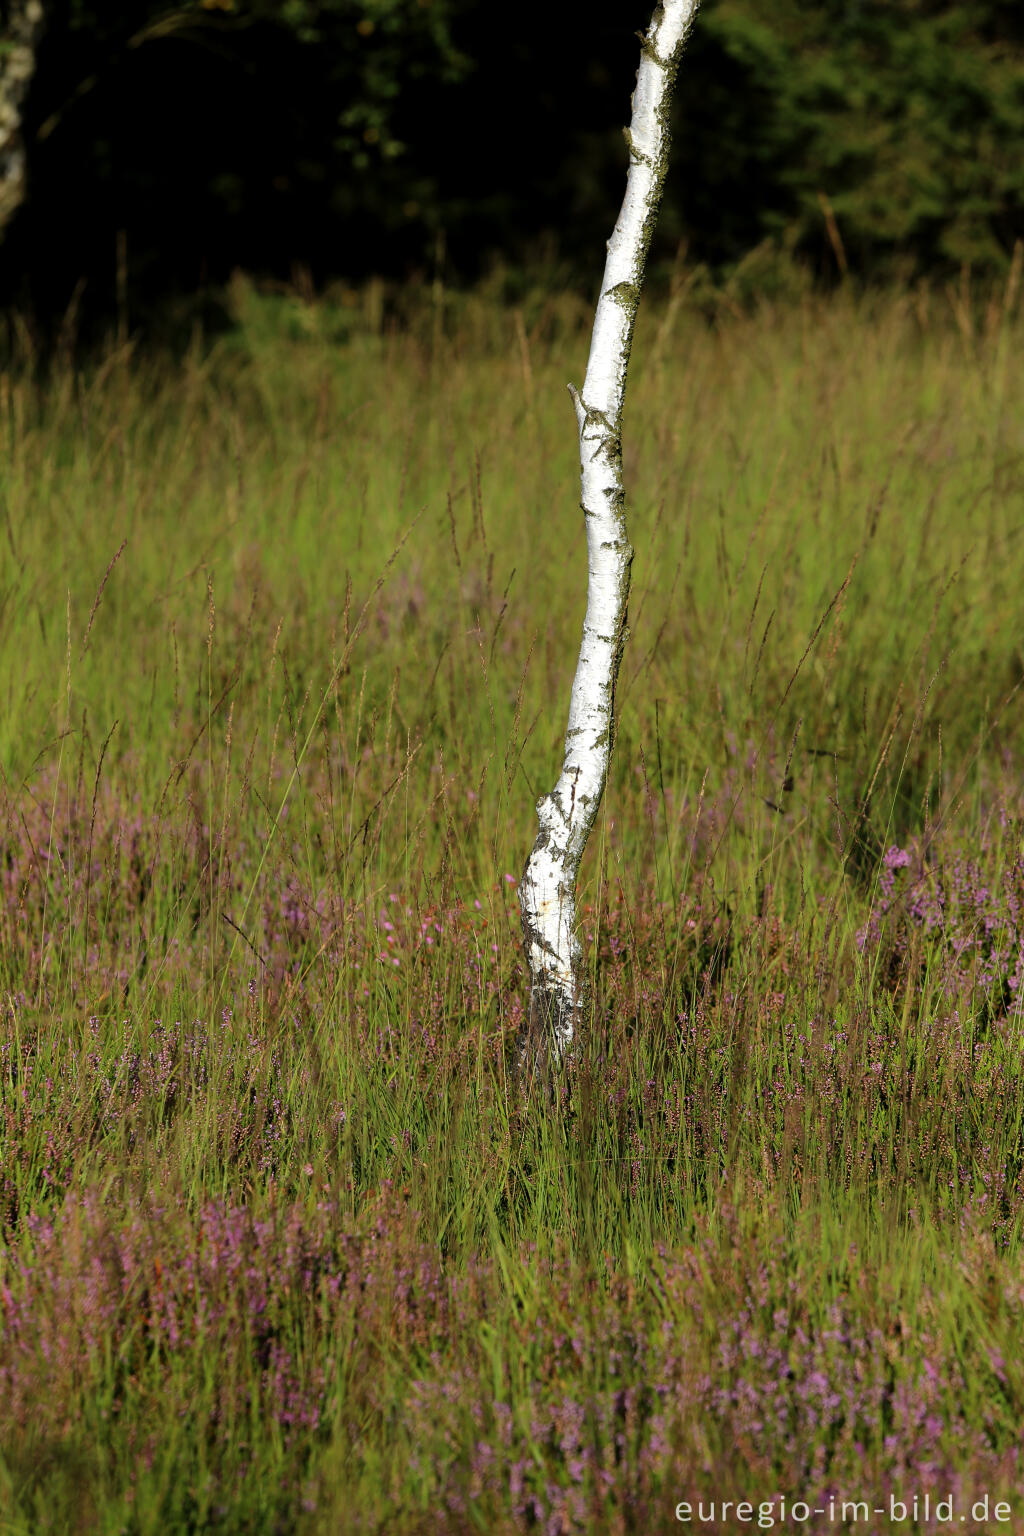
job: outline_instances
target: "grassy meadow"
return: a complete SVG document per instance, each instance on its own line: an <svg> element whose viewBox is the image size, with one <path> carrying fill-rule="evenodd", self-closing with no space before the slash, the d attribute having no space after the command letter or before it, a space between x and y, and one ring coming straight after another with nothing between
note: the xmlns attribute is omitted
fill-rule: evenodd
<svg viewBox="0 0 1024 1536"><path fill-rule="evenodd" d="M80 368L69 351L44 370L14 330L0 402L0 1533L667 1533L682 1502L705 1527L890 1529L890 1504L952 1500L951 1525L1024 1531L1024 689L1024 329L1011 288L982 300L961 289L698 305L683 289L641 305L623 437L635 562L612 776L580 880L591 1019L553 1102L521 1096L508 1071L525 995L515 883L535 834L534 798L556 778L586 590L576 437L566 380L583 381L591 311L570 296L527 293L515 309L489 295L261 294L237 280L232 330L173 361L124 344Z"/></svg>

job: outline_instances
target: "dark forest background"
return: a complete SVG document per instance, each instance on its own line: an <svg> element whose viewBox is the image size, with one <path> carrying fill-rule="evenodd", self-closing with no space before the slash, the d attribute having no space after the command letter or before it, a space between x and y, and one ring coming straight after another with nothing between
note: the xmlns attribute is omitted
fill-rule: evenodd
<svg viewBox="0 0 1024 1536"><path fill-rule="evenodd" d="M206 0L172 8L145 0L50 0L24 115L28 194L0 246L0 299L46 325L74 306L85 324L106 323L122 306L136 326L158 315L184 314L239 267L264 278L360 281L373 274L400 280L443 270L446 282L472 282L500 259L513 274L543 266L563 280L593 284L621 196L626 159L621 133L651 0L520 0L509 8L472 0ZM1002 271L1024 226L1024 4L1012 0L704 0L688 49L675 105L673 162L654 262L684 257L720 277L757 247L797 259L826 282L845 268L870 280Z"/></svg>

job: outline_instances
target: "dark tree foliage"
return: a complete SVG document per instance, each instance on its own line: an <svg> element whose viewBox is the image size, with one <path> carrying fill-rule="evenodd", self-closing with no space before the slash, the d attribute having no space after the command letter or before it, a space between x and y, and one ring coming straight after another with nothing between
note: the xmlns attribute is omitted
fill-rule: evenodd
<svg viewBox="0 0 1024 1536"><path fill-rule="evenodd" d="M565 273L593 282L624 183L626 98L651 0L590 0L585 47L580 48L580 7L523 0L502 21L485 0L190 0L175 7L152 0L47 0L47 26L26 111L30 191L0 250L0 296L43 317L60 315L77 289L84 312L103 318L116 310L119 253L133 319L223 281L235 266L286 279L299 263L320 280L430 271L444 237L449 276L470 281L497 253L513 266L556 253ZM705 0L687 54L676 106L674 158L655 260L685 240L689 258L721 272L765 240L790 249L827 277L843 262L859 273L975 271L999 273L1022 232L1024 183L1024 6L1005 0Z"/></svg>
<svg viewBox="0 0 1024 1536"><path fill-rule="evenodd" d="M830 204L850 266L866 272L888 269L949 270L969 261L978 271L999 271L1024 229L1024 11L1004 0L967 0L959 5L932 0L721 0L704 8L689 63L700 59L708 90L681 93L677 193L683 197L700 253L712 261L729 261L743 246L775 234L807 253L824 246L823 197Z"/></svg>

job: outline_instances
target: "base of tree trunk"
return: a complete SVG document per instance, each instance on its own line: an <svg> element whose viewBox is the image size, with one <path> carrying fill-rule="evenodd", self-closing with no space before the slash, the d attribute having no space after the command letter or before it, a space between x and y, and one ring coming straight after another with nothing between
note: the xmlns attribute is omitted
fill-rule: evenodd
<svg viewBox="0 0 1024 1536"><path fill-rule="evenodd" d="M567 1001L563 992L534 986L531 991L528 1017L521 1028L516 1044L515 1076L518 1086L526 1093L538 1090L552 1093L555 1080L571 1060L579 1022L580 1004Z"/></svg>

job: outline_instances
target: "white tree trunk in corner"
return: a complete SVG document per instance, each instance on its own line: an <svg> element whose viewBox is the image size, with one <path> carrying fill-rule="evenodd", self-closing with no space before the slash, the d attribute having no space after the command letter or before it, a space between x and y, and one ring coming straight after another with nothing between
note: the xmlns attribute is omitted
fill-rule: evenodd
<svg viewBox="0 0 1024 1536"><path fill-rule="evenodd" d="M671 92L684 43L697 7L697 0L663 0L644 37L627 138L630 159L625 197L608 249L582 394L569 385L579 426L582 508L586 523L589 581L583 636L571 696L563 769L554 790L538 801L539 834L525 867L519 893L531 985L529 1014L520 1045L520 1070L528 1072L549 1058L561 1063L573 1040L583 1005L582 951L576 930L575 889L579 864L605 788L614 730L614 690L624 640L632 554L625 522L621 445L621 418L635 315L667 167Z"/></svg>
<svg viewBox="0 0 1024 1536"><path fill-rule="evenodd" d="M44 20L42 0L11 0L6 9L6 20L0 31L0 236L24 197L26 176L25 151L22 136L22 115L23 103L35 69L36 51Z"/></svg>

